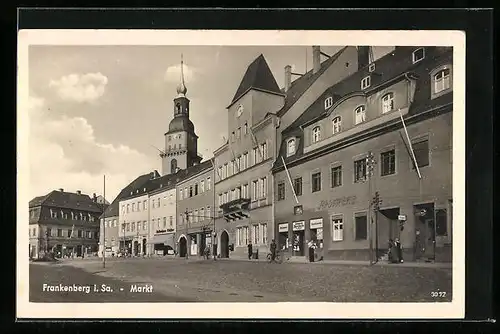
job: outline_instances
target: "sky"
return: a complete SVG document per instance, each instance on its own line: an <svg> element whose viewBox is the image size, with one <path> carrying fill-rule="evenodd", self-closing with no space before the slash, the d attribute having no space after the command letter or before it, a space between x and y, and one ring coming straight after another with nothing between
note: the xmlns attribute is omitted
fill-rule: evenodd
<svg viewBox="0 0 500 334"><path fill-rule="evenodd" d="M290 64L293 72L302 73L312 68L312 48L303 46L85 46L62 46L30 45L29 50L29 125L30 199L60 188L70 192L82 191L87 194L104 194L104 174L106 179L106 198L110 203L124 187L138 176L157 169L161 174L161 162L158 149L164 149L164 135L173 116L173 101L180 78L180 59L183 54L185 80L190 106L190 117L195 126L195 132L199 136L198 149L205 159L213 156L213 151L223 143L223 136L227 136L227 109L249 64L259 55L263 54L279 86L283 87L284 67ZM320 46L323 52L332 55L344 46ZM387 47L374 47L374 55L376 59L392 49Z"/></svg>

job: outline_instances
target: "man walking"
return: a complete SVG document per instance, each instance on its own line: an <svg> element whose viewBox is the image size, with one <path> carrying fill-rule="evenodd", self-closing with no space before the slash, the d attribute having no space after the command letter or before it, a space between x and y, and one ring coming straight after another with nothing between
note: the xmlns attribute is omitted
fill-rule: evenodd
<svg viewBox="0 0 500 334"><path fill-rule="evenodd" d="M273 239L270 245L271 257L272 261L275 261L276 253L277 246L275 240Z"/></svg>
<svg viewBox="0 0 500 334"><path fill-rule="evenodd" d="M248 258L250 261L252 256L253 250L252 244L250 241L247 247L248 247Z"/></svg>

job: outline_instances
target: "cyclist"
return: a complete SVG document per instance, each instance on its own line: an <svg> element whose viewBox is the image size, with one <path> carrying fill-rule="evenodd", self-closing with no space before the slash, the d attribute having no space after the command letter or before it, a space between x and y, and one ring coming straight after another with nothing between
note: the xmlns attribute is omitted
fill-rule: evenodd
<svg viewBox="0 0 500 334"><path fill-rule="evenodd" d="M275 261L276 253L277 246L275 240L273 239L270 245L271 256L271 260L274 261Z"/></svg>

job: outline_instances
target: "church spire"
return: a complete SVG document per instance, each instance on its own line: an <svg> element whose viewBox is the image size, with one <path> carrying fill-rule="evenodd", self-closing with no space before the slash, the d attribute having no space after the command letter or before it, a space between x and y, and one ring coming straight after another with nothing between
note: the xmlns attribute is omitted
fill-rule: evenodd
<svg viewBox="0 0 500 334"><path fill-rule="evenodd" d="M187 89L185 85L184 79L183 66L183 56L181 53L181 76L179 85L177 87L177 91L179 98L180 96L185 97L186 93L187 93Z"/></svg>

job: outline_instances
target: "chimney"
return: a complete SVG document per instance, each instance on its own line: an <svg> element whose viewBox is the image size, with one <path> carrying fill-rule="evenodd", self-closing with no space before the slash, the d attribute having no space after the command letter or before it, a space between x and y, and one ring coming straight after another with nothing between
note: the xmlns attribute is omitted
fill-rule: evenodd
<svg viewBox="0 0 500 334"><path fill-rule="evenodd" d="M79 190L78 190L75 192L79 195L81 195L81 191Z"/></svg>
<svg viewBox="0 0 500 334"><path fill-rule="evenodd" d="M63 188L59 188L60 193L61 192L64 192L64 189Z"/></svg>
<svg viewBox="0 0 500 334"><path fill-rule="evenodd" d="M312 47L313 51L313 73L317 73L320 69L321 65L321 61L320 56L321 58L321 53L320 46L314 46Z"/></svg>
<svg viewBox="0 0 500 334"><path fill-rule="evenodd" d="M284 75L285 73L284 82L284 90L286 93L289 89L291 85L291 67L290 65L286 65L284 69Z"/></svg>
<svg viewBox="0 0 500 334"><path fill-rule="evenodd" d="M358 70L360 70L363 68L364 68L369 65L370 61L370 55L369 57L370 51L370 47L368 46L359 46L357 47L358 59Z"/></svg>

